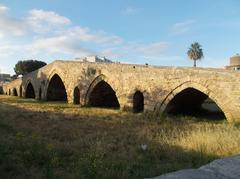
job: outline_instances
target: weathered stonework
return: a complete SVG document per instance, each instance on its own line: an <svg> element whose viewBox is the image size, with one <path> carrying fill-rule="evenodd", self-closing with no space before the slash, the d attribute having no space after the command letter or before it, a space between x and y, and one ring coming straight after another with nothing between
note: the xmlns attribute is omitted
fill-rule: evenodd
<svg viewBox="0 0 240 179"><path fill-rule="evenodd" d="M61 78L66 90L68 103L73 103L74 99L74 91L75 87L78 87L80 92L80 105L88 105L89 95L96 85L103 80L109 84L115 92L121 108L132 108L133 100L133 96L136 91L142 91L144 98L144 110L162 112L174 96L186 88L194 88L208 95L223 111L228 121L236 121L240 122L240 73L235 71L230 71L222 69L191 68L175 67L159 67L139 65L121 64L111 63L113 64L103 63L93 63L73 61L54 61L54 62L36 71L30 73L26 75L21 79L16 80L8 84L3 87L4 93L7 94L15 88L19 97L21 93L24 98L26 96L25 92L28 84L31 83L34 89L36 99L39 99L40 96L42 100L47 100L47 91L50 80L56 74ZM40 88L41 90L41 95L39 96Z"/></svg>

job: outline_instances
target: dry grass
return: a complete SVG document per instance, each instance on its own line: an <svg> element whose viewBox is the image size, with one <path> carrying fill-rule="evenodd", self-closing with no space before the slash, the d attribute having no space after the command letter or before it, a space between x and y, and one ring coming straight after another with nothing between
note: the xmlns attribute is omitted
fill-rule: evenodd
<svg viewBox="0 0 240 179"><path fill-rule="evenodd" d="M217 121L195 120L189 117L173 118L160 118L150 114L134 114L117 110L93 108L80 108L79 106L57 103L38 102L34 100L15 98L17 97L0 96L0 168L1 178L117 178L140 178L157 176L163 173L185 168L198 167L217 158L232 155L239 154L240 150L240 126L237 124L230 124L225 121ZM147 146L145 151L143 146Z"/></svg>

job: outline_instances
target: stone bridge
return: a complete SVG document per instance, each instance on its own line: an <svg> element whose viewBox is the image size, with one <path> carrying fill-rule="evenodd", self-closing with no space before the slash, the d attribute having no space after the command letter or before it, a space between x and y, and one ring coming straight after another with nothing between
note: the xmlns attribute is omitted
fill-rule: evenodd
<svg viewBox="0 0 240 179"><path fill-rule="evenodd" d="M111 107L132 110L135 112L148 111L153 111L161 113L176 113L182 110L186 112L199 110L200 106L202 107L203 103L207 105L215 104L216 108L224 114L225 118L229 121L236 121L240 122L240 72L218 69L194 68L172 67L159 67L143 65L138 65L111 63L96 63L72 61L54 61L54 62L26 75L22 79L18 79L4 86L3 89L4 93L29 98L34 98L39 100L56 101L64 101L84 106Z"/></svg>

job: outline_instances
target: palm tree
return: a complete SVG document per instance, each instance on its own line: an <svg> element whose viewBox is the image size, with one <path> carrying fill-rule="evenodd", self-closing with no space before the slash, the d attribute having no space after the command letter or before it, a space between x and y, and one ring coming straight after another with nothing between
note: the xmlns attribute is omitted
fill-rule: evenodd
<svg viewBox="0 0 240 179"><path fill-rule="evenodd" d="M191 44L191 46L187 52L187 54L189 58L189 59L194 60L194 64L193 67L196 67L196 60L201 60L199 59L203 58L203 51L200 44L197 42L195 42Z"/></svg>

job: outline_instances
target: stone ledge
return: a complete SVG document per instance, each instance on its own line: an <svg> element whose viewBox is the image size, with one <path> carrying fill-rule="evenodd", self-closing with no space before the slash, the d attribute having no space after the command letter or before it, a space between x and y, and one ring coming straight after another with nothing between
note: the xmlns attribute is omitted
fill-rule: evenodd
<svg viewBox="0 0 240 179"><path fill-rule="evenodd" d="M151 178L154 179L193 179L191 178L198 179L239 179L240 177L240 155L236 156L234 156L216 160L208 164L203 166L198 169L188 169L180 170L175 172L169 173L157 177Z"/></svg>

